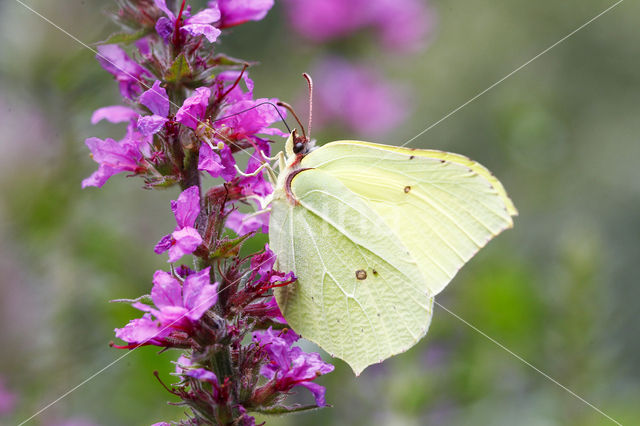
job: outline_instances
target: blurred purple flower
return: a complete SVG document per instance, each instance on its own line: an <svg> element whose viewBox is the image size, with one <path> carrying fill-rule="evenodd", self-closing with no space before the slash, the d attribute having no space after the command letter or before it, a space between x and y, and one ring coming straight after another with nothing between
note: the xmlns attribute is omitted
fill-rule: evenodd
<svg viewBox="0 0 640 426"><path fill-rule="evenodd" d="M18 399L17 395L9 390L5 385L4 380L0 379L0 415L9 415L14 409L16 405Z"/></svg>
<svg viewBox="0 0 640 426"><path fill-rule="evenodd" d="M204 35L210 43L214 43L222 31L210 24L220 21L221 14L219 9L213 1L208 8L204 9L192 16L191 17L187 10L183 11L182 20L180 30L188 33L194 36ZM165 13L168 17L161 17L156 23L156 30L166 43L169 41L169 37L173 34L177 18L175 14L167 7L165 0L153 0L157 7Z"/></svg>
<svg viewBox="0 0 640 426"><path fill-rule="evenodd" d="M181 193L177 200L171 202L171 208L174 214L177 224L174 232L165 236L159 241L154 249L155 253L160 254L169 251L169 262L173 263L180 259L183 255L193 253L202 242L202 238L197 230L194 228L196 219L200 212L200 196L198 186L192 186Z"/></svg>
<svg viewBox="0 0 640 426"><path fill-rule="evenodd" d="M277 135L285 137L289 135L277 128L270 128L271 125L281 120L280 115L286 118L286 109L279 107L277 112L272 105L265 103L268 102L275 105L280 100L276 99L261 98L254 100L240 100L224 108L220 113L222 117L234 115L223 120L218 120L214 123L216 128L226 128L225 135L233 140L241 140L247 138L253 138L256 134Z"/></svg>
<svg viewBox="0 0 640 426"><path fill-rule="evenodd" d="M169 115L170 103L166 90L160 86L160 81L156 80L151 88L143 93L139 98L139 102L148 108L152 112L152 116L139 116L137 125L139 130L142 134L147 136L157 133L164 125L168 120L167 116Z"/></svg>
<svg viewBox="0 0 640 426"><path fill-rule="evenodd" d="M318 353L307 353L298 347L291 346L300 337L289 329L281 331L275 331L270 328L265 331L258 331L253 334L254 341L263 348L271 362L261 367L260 373L268 379L274 381L276 389L281 392L286 392L296 386L304 386L312 392L318 406L325 406L325 388L311 381L334 370L334 366L324 362Z"/></svg>
<svg viewBox="0 0 640 426"><path fill-rule="evenodd" d="M131 59L123 49L116 45L102 45L97 48L98 52L96 58L105 70L112 74L119 83L121 95L126 98L132 100L142 91L140 81L143 76L150 76L150 73L137 63Z"/></svg>
<svg viewBox="0 0 640 426"><path fill-rule="evenodd" d="M209 2L209 7L213 7L217 3L221 13L221 18L218 26L221 28L226 28L242 24L251 20L258 21L263 19L274 4L274 0L218 0Z"/></svg>
<svg viewBox="0 0 640 426"><path fill-rule="evenodd" d="M195 324L209 308L217 302L218 297L217 293L218 283L210 284L210 267L187 276L182 283L170 274L164 271L158 271L154 274L151 298L156 308L140 302L134 302L132 306L146 313L141 318L133 320L123 328L114 330L117 337L135 346L146 345L154 345L163 346L167 343L163 340L174 330L183 331L188 333L192 331Z"/></svg>
<svg viewBox="0 0 640 426"><path fill-rule="evenodd" d="M324 42L334 39L348 36L357 31L368 28L372 28L377 32L379 40L385 47L395 50L409 50L420 46L426 39L433 25L433 14L425 1L416 0L289 0L286 3L290 23L299 34L315 42Z"/></svg>
<svg viewBox="0 0 640 426"><path fill-rule="evenodd" d="M405 92L387 82L370 67L352 64L339 58L331 57L324 60L314 68L313 75L317 76L315 82L317 90L314 123L321 126L331 122L340 122L353 131L368 136L378 136L386 133L399 125L406 117L409 103Z"/></svg>
<svg viewBox="0 0 640 426"><path fill-rule="evenodd" d="M204 120L209 101L211 94L211 90L207 87L200 87L189 97L184 102L176 114L176 120L186 126L195 130L197 127L200 121Z"/></svg>

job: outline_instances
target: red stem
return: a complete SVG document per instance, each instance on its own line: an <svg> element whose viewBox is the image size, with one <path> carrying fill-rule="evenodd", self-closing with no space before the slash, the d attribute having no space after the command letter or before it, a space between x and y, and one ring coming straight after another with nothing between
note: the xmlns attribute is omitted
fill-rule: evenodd
<svg viewBox="0 0 640 426"><path fill-rule="evenodd" d="M174 32L174 38L173 42L175 47L179 49L180 39L179 30L181 25L180 25L182 17L186 2L186 0L182 0L181 7L178 16L176 20Z"/></svg>

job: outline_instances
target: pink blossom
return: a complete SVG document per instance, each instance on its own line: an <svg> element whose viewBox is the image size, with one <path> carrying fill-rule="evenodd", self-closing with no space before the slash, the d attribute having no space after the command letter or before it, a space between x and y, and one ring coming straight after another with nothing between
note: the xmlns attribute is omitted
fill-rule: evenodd
<svg viewBox="0 0 640 426"><path fill-rule="evenodd" d="M170 108L170 102L166 90L160 86L160 82L156 80L151 88L144 92L139 98L139 102L148 108L152 112L152 116L140 116L138 119L138 128L142 134L147 136L157 133L164 125L168 120L167 116L168 116Z"/></svg>
<svg viewBox="0 0 640 426"><path fill-rule="evenodd" d="M286 392L296 386L304 386L312 392L318 406L325 406L325 388L311 381L334 370L334 366L324 362L318 353L307 353L298 347L291 346L300 337L289 329L278 332L270 328L265 331L258 331L253 334L254 341L261 346L271 361L261 367L260 373L268 379L274 381L277 391Z"/></svg>
<svg viewBox="0 0 640 426"><path fill-rule="evenodd" d="M121 93L123 97L133 100L142 90L140 84L141 77L150 76L149 72L142 67L136 62L131 59L123 49L116 45L102 45L97 48L98 54L95 56L104 69L111 73L119 83Z"/></svg>
<svg viewBox="0 0 640 426"><path fill-rule="evenodd" d="M196 219L200 212L200 199L199 188L196 186L192 186L181 193L177 200L171 202L171 208L174 214L177 225L174 232L163 237L157 244L154 250L157 254L169 251L169 262L173 263L180 259L183 255L193 253L202 242L202 238L197 230L194 228Z"/></svg>
<svg viewBox="0 0 640 426"><path fill-rule="evenodd" d="M234 179L236 174L235 165L235 160L230 149L226 144L218 153L207 144L203 143L200 148L199 153L199 160L198 169L209 173L213 177L222 177L225 181L229 182Z"/></svg>
<svg viewBox="0 0 640 426"><path fill-rule="evenodd" d="M99 165L99 169L89 177L82 181L82 189L90 186L101 187L112 176L118 173L127 171L135 173L141 173L146 170L142 163L143 157L141 144L147 143L143 140L138 138L134 138L129 135L123 141L119 142L109 138L103 140L93 137L86 139L85 143L90 150L93 158Z"/></svg>
<svg viewBox="0 0 640 426"><path fill-rule="evenodd" d="M211 90L207 87L201 87L196 89L194 93L186 99L176 114L176 120L184 125L194 129L196 129L200 121L204 120L209 101L211 94Z"/></svg>
<svg viewBox="0 0 640 426"><path fill-rule="evenodd" d="M226 226L231 229L239 235L244 235L251 232L260 231L264 233L268 233L269 213L265 212L257 215L253 214L248 214L242 213L234 209L227 217Z"/></svg>
<svg viewBox="0 0 640 426"><path fill-rule="evenodd" d="M182 283L170 274L164 271L156 271L153 280L154 285L151 291L151 298L156 308L137 301L131 305L145 313L142 318L133 320L123 328L115 330L117 337L133 345L155 345L162 346L166 345L166 337L170 336L173 331L191 332L204 313L217 302L218 296L217 292L218 283L210 284L210 268L188 275Z"/></svg>
<svg viewBox="0 0 640 426"><path fill-rule="evenodd" d="M214 2L209 7L190 17L188 11L183 12L182 21L180 30L195 36L204 35L210 43L214 43L222 31L210 24L219 21L221 16L220 11ZM156 24L156 32L162 37L167 43L174 30L177 17L167 6L165 0L153 0L157 7L165 13L168 17L161 17Z"/></svg>

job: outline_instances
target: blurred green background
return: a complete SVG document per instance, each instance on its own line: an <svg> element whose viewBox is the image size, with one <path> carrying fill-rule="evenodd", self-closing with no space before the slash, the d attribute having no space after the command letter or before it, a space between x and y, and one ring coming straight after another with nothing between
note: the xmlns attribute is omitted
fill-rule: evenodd
<svg viewBox="0 0 640 426"><path fill-rule="evenodd" d="M520 211L515 226L481 251L458 275L440 297L429 333L414 349L368 369L356 379L344 362L335 359L336 371L320 380L333 407L291 417L266 419L273 425L471 425L599 425L613 422L520 361L459 319L468 322L623 424L640 423L640 322L639 318L640 206L640 4L626 1L410 144L462 153L482 162L501 179ZM141 425L182 418L182 409L164 403L171 398L151 374L156 369L168 384L175 352L162 353L149 347L128 353L107 347L114 331L139 313L127 306L107 302L117 298L133 298L149 291L153 270L166 266L165 257L153 255L153 246L174 224L167 203L178 191L144 191L139 180L116 176L101 189L80 190L80 181L96 169L83 142L89 136L120 138L124 128L108 124L90 125L90 115L95 108L120 103L117 86L88 50L13 0L0 0L0 340L0 381L18 397L15 408L0 416L0 423L17 424L124 354L128 354L30 422L42 425ZM400 145L611 5L614 1L432 0L437 22L429 48L403 56L383 52L362 35L342 53L349 58L363 58L413 94L409 119L379 142ZM279 1L264 21L237 27L224 36L220 51L261 63L251 71L257 94L295 102L306 90L300 75L327 49L293 36ZM29 5L88 45L103 39L116 29L102 11L110 2L93 0L29 1ZM314 132L319 141L359 136L334 126L329 131ZM296 397L307 402L304 388Z"/></svg>

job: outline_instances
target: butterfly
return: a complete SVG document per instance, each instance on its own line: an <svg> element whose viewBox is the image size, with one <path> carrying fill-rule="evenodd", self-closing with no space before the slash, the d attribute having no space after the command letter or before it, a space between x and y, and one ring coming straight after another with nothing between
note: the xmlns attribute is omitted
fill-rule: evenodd
<svg viewBox="0 0 640 426"><path fill-rule="evenodd" d="M280 169L270 203L269 243L277 258L279 271L294 271L297 281L275 290L276 300L290 327L303 337L317 344L331 355L347 361L357 376L369 365L380 362L413 346L426 334L433 312L434 297L450 282L460 268L491 239L513 225L512 217L518 213L502 185L485 167L461 155L434 150L414 149L357 141L335 141L311 150L307 139L293 131L286 142L285 154L280 156Z"/></svg>

